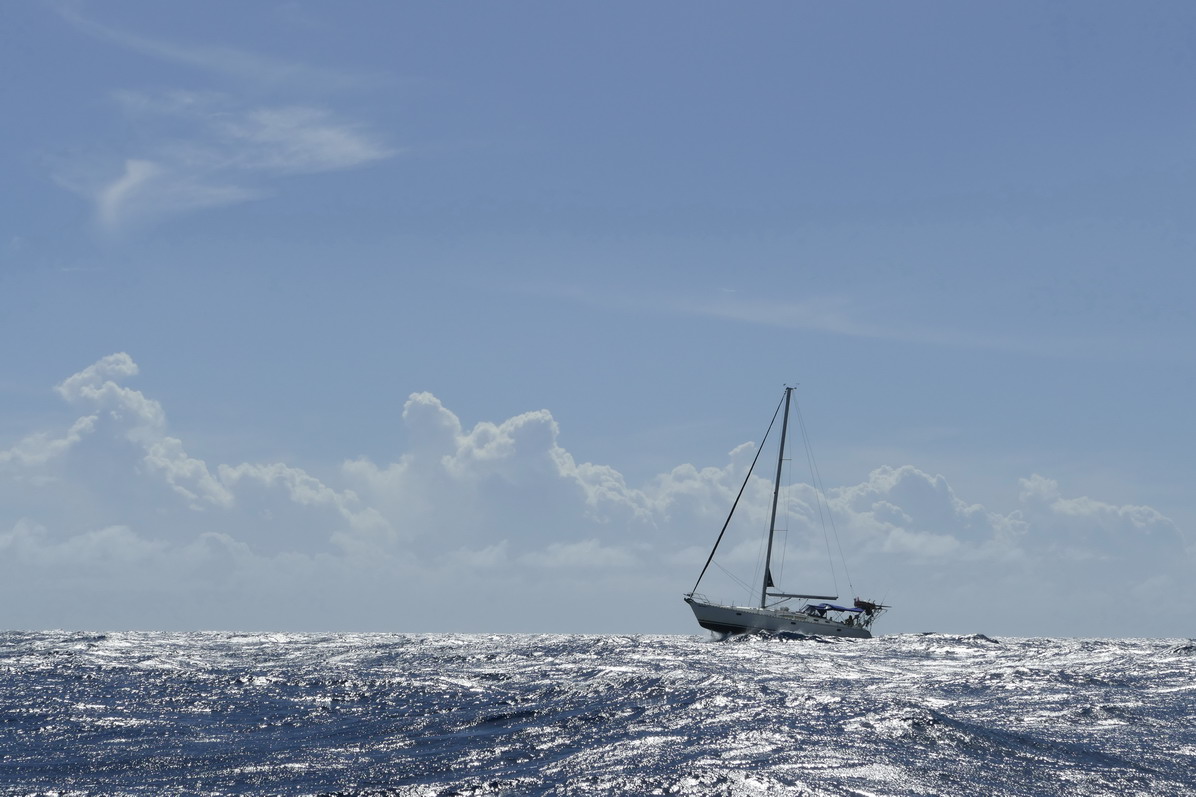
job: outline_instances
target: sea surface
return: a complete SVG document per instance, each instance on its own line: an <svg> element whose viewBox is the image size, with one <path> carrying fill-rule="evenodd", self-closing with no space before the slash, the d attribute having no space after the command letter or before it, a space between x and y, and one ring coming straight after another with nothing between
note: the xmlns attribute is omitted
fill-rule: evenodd
<svg viewBox="0 0 1196 797"><path fill-rule="evenodd" d="M702 636L456 635L0 632L0 794L116 795L175 794L500 795L504 794L861 795L1196 795L1196 644L1189 640L1021 639L933 634L888 636L866 641L750 637L719 642Z"/></svg>

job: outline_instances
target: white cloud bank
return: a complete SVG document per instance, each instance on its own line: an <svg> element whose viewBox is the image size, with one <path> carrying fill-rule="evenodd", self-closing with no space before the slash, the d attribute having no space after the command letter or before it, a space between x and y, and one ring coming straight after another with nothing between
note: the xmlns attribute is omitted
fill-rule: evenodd
<svg viewBox="0 0 1196 797"><path fill-rule="evenodd" d="M412 394L402 410L411 443L392 463L350 460L317 475L286 463L207 463L171 434L162 405L126 384L139 374L129 354L107 356L61 382L56 392L81 414L55 431L39 430L0 446L0 580L9 622L18 627L633 631L696 632L679 595L691 586L755 450L741 445L718 467L681 466L633 487L612 467L579 462L558 443L558 425L546 409L468 429L430 393ZM1144 603L1169 591L1185 602L1195 596L1187 578L1195 557L1175 524L1155 509L1067 496L1058 483L1037 474L1022 480L1019 505L1003 514L957 497L945 478L908 466L877 468L864 483L829 490L828 504L857 587L898 604L881 630L943 630L1062 635L1176 635L1182 632ZM784 575L814 589L827 555L812 487L798 484L787 499L790 551ZM762 528L770 485L758 478L743 498L751 538ZM723 562L749 579L758 546L746 538L728 541ZM717 574L702 590L719 587Z"/></svg>

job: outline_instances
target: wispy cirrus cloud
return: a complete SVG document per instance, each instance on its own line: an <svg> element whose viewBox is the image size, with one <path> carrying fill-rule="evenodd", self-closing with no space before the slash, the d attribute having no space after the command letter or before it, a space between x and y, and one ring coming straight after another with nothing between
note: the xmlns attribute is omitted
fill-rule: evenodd
<svg viewBox="0 0 1196 797"><path fill-rule="evenodd" d="M779 292L774 295L740 293L733 289L657 292L643 290L638 287L622 291L591 285L538 285L522 288L525 292L600 308L638 313L703 318L787 330L798 330L862 339L1064 358L1093 357L1132 357L1155 356L1160 348L1157 342L1100 331L1064 335L1006 325L988 330L972 328L951 320L937 320L934 308L928 308L912 293L904 297L892 294L880 299L840 292L804 292L792 299ZM1166 357L1191 359L1190 348L1166 347Z"/></svg>
<svg viewBox="0 0 1196 797"><path fill-rule="evenodd" d="M280 177L347 170L392 157L396 152L362 124L345 120L329 109L304 105L248 106L231 96L219 93L175 91L157 94L126 91L116 93L116 100L131 125L142 131L148 142L144 151L123 160L118 174L96 179L81 179L68 167L58 175L59 183L94 200L98 225L109 234L178 213L260 199L275 194L274 180Z"/></svg>
<svg viewBox="0 0 1196 797"><path fill-rule="evenodd" d="M231 77L250 91L196 90L116 90L111 95L137 142L123 153L61 164L55 176L58 183L94 202L98 226L107 234L115 234L177 214L265 198L278 193L277 178L353 169L394 156L397 151L362 121L351 119L320 102L297 101L293 98L364 87L378 81L338 71L292 63L222 47L179 44L146 37L98 23L82 15L74 5L58 4L55 8L64 20L88 35L150 57L191 66L211 76ZM286 101L261 99L285 87Z"/></svg>
<svg viewBox="0 0 1196 797"><path fill-rule="evenodd" d="M248 105L225 93L176 90L156 93L119 90L113 96L127 118L156 142L153 154L156 161L194 172L304 174L351 168L396 154L363 124L346 120L328 109L309 105Z"/></svg>
<svg viewBox="0 0 1196 797"><path fill-rule="evenodd" d="M657 305L678 314L754 324L782 329L798 329L858 338L967 349L1069 358L1101 356L1140 357L1152 345L1129 337L1098 331L1065 335L1057 334L1046 335L1036 330L1022 330L1012 325L986 329L969 327L947 320L936 321L934 310L921 310L917 297L909 297L907 306L894 307L892 298L867 300L845 295L817 295L810 298L758 297L750 298L724 293L700 297L663 297Z"/></svg>
<svg viewBox="0 0 1196 797"><path fill-rule="evenodd" d="M272 88L290 85L308 90L333 91L367 87L381 83L382 77L326 67L314 66L262 55L220 45L182 43L142 35L101 23L82 14L79 3L57 2L50 5L62 19L84 34L146 56L186 66L239 81L249 81L258 86Z"/></svg>
<svg viewBox="0 0 1196 797"><path fill-rule="evenodd" d="M192 173L160 161L131 158L125 161L123 173L111 182L83 188L82 192L90 196L95 202L97 223L107 233L117 233L134 224L151 222L176 213L243 202L268 196L269 190L233 184L220 184L212 181L210 173Z"/></svg>

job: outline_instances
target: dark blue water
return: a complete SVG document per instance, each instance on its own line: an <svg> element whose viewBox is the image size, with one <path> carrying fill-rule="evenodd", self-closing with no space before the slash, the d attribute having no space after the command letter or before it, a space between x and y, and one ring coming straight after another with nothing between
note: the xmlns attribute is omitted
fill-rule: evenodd
<svg viewBox="0 0 1196 797"><path fill-rule="evenodd" d="M1181 640L1061 640L909 635L849 643L750 638L720 643L701 637L410 635L77 634L0 633L0 790L5 794L129 795L134 794L723 794L727 795L1196 794L1196 644Z"/></svg>

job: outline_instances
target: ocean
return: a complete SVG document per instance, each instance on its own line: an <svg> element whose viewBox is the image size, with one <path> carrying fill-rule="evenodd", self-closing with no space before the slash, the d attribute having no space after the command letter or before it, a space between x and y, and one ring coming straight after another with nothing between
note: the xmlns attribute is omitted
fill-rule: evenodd
<svg viewBox="0 0 1196 797"><path fill-rule="evenodd" d="M482 635L7 632L0 634L0 793L8 795L590 795L1169 795L1196 794L1196 643L1184 639L1022 639L936 634L886 636L867 641L748 637L719 642L703 636Z"/></svg>

